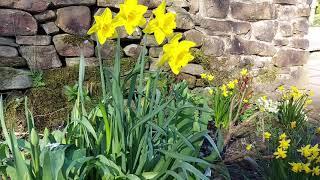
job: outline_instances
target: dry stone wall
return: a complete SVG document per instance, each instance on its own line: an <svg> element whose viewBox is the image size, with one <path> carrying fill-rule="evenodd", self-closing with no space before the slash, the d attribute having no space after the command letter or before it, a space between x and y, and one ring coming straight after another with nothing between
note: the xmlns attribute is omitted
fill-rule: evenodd
<svg viewBox="0 0 320 180"><path fill-rule="evenodd" d="M290 76L291 70L306 63L308 56L308 41L305 37L308 32L308 18L310 14L310 0L167 0L168 4L167 10L177 14L177 31L182 32L185 38L196 42L198 50L211 60L209 64L213 66L217 62L226 61L224 68L232 69L237 66L250 63L253 69L260 69L269 66L280 67L282 73ZM87 31L93 23L93 15L102 13L104 7L109 7L116 13L122 0L0 0L0 91L6 90L30 88L33 84L27 72L31 69L44 69L60 68L64 66L72 66L77 64L80 44L89 65L97 65L96 42L86 36ZM136 57L142 47L142 30L138 27L132 36L128 36L123 29L119 29L122 42L123 56ZM188 80L193 87L202 85L198 83L199 77L207 68L197 61L184 68L180 77ZM151 61L149 69L154 69L154 63L161 52L161 46L157 45L153 36L148 36L146 44ZM115 51L115 40L109 40L102 48L102 58L111 60ZM160 4L162 0L138 0L149 8L146 18L150 17L153 9ZM90 39L87 43L83 44L86 39Z"/></svg>

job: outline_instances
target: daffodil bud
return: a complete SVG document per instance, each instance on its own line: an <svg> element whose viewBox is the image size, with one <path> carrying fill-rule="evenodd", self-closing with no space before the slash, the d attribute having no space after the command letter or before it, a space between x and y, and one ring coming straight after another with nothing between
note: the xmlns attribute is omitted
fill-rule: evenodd
<svg viewBox="0 0 320 180"><path fill-rule="evenodd" d="M36 146L39 144L39 140L38 133L33 129L35 128L32 128L31 133L31 143L32 145Z"/></svg>

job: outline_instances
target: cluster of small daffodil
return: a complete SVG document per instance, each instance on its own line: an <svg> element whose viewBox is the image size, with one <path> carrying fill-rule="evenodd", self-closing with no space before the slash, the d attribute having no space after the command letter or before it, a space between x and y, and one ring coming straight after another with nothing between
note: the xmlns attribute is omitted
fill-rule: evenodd
<svg viewBox="0 0 320 180"><path fill-rule="evenodd" d="M103 45L106 41L108 39L117 37L117 28L123 25L128 35L132 35L137 27L144 27L146 28L142 31L147 34L154 34L156 40L159 45L163 43L166 38L170 39L169 43L163 46L163 52L158 63L158 67L162 66L167 61L171 69L174 74L179 74L182 67L186 66L188 63L194 59L190 52L190 48L191 48L197 45L194 42L185 40L181 41L182 36L181 32L174 35L174 30L176 27L176 14L170 12L166 12L166 1L164 0L162 2L153 12L154 17L148 22L144 16L149 7L138 4L138 0L125 0L123 4L120 4L120 10L118 14L113 18L111 10L107 7L101 16L94 16L95 24L89 29L88 34L90 35L96 33L97 38L99 43Z"/></svg>
<svg viewBox="0 0 320 180"><path fill-rule="evenodd" d="M204 79L208 81L213 81L214 80L214 76L210 74L203 73L200 75L202 79Z"/></svg>
<svg viewBox="0 0 320 180"><path fill-rule="evenodd" d="M225 97L231 96L233 94L233 90L235 89L237 84L238 84L239 81L236 79L234 80L233 80L227 83L228 84L223 84L220 88L221 92L222 90L222 95Z"/></svg>
<svg viewBox="0 0 320 180"><path fill-rule="evenodd" d="M307 174L311 173L313 177L314 176L320 176L320 165L319 167L320 159L320 149L318 148L318 144L312 146L309 144L297 150L299 152L300 152L302 157L306 158L306 163L300 162L295 162L289 163L291 166L291 170L296 173L302 173L302 172Z"/></svg>
<svg viewBox="0 0 320 180"><path fill-rule="evenodd" d="M277 151L272 154L275 156L276 159L282 158L280 159L285 159L287 156L287 151L290 145L291 140L289 139L287 139L287 135L284 133L279 136L279 144L277 148Z"/></svg>
<svg viewBox="0 0 320 180"><path fill-rule="evenodd" d="M284 100L288 100L292 98L293 100L297 100L303 96L307 96L308 98L306 102L306 105L308 105L312 104L312 99L310 97L314 96L314 93L311 89L310 91L304 90L300 90L295 86L291 86L290 89L284 89L286 88L282 85L283 86L278 87L278 92L279 90L282 94L282 99Z"/></svg>

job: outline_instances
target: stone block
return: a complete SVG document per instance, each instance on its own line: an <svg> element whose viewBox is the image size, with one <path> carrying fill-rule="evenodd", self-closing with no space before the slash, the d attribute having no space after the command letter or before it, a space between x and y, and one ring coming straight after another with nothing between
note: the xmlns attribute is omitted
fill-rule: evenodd
<svg viewBox="0 0 320 180"><path fill-rule="evenodd" d="M1 46L0 44L0 57L16 57L18 56L18 52L16 48L15 47L7 46Z"/></svg>
<svg viewBox="0 0 320 180"><path fill-rule="evenodd" d="M205 72L204 68L200 65L199 64L195 64L189 63L189 64L182 68L181 71L183 73L185 73L196 76L200 76L201 74Z"/></svg>
<svg viewBox="0 0 320 180"><path fill-rule="evenodd" d="M309 45L309 41L308 39L296 38L292 38L290 41L290 42L289 46L294 48L301 49L305 50L308 49Z"/></svg>
<svg viewBox="0 0 320 180"><path fill-rule="evenodd" d="M16 43L20 45L50 45L51 41L51 36L41 35L37 35L33 36L16 36Z"/></svg>
<svg viewBox="0 0 320 180"><path fill-rule="evenodd" d="M17 69L12 68L8 67L0 67L0 89L1 91L8 90L15 90L31 88L32 86L32 79L30 75L30 72L28 71Z"/></svg>
<svg viewBox="0 0 320 180"><path fill-rule="evenodd" d="M18 44L15 43L15 39L7 37L0 37L0 45L10 46L14 47L18 47Z"/></svg>
<svg viewBox="0 0 320 180"><path fill-rule="evenodd" d="M199 47L203 45L203 43L205 36L203 33L197 30L191 29L193 30L191 30L184 32L185 39L191 41L195 42L196 43L196 47Z"/></svg>
<svg viewBox="0 0 320 180"><path fill-rule="evenodd" d="M89 8L85 6L71 6L67 7L61 8L57 10L57 18L55 22L57 26L67 33L77 35L86 35L87 32L91 26L91 13Z"/></svg>
<svg viewBox="0 0 320 180"><path fill-rule="evenodd" d="M275 44L273 45L280 46L287 46L289 44L289 40L285 38L276 38L278 39L274 39L273 43Z"/></svg>
<svg viewBox="0 0 320 180"><path fill-rule="evenodd" d="M149 56L154 57L152 58L156 58L160 57L160 53L161 54L163 50L162 51L162 47L151 47L149 50Z"/></svg>
<svg viewBox="0 0 320 180"><path fill-rule="evenodd" d="M169 12L172 12L177 14L176 19L177 29L189 30L190 29L194 28L195 25L193 21L192 17L189 13L189 12L184 9L180 7L171 7L167 8L168 13Z"/></svg>
<svg viewBox="0 0 320 180"><path fill-rule="evenodd" d="M265 20L267 21L262 21L256 22L252 24L253 34L257 40L265 41L267 42L271 42L274 38L277 32L278 27L278 23L276 21L270 20Z"/></svg>
<svg viewBox="0 0 320 180"><path fill-rule="evenodd" d="M94 5L96 4L96 0L51 0L51 2L52 2L54 6L59 7L65 6L78 5L86 5L91 6L89 5Z"/></svg>
<svg viewBox="0 0 320 180"><path fill-rule="evenodd" d="M266 20L275 19L276 15L275 10L275 5L268 2L260 2L256 3L252 2L248 3L242 2L232 2L231 5L231 14L235 19L253 21L262 20Z"/></svg>
<svg viewBox="0 0 320 180"><path fill-rule="evenodd" d="M176 80L179 81L185 80L187 83L189 88L193 89L196 85L196 80L197 80L195 76L189 74L183 73L181 73L176 76Z"/></svg>
<svg viewBox="0 0 320 180"><path fill-rule="evenodd" d="M32 15L26 12L18 10L8 9L0 9L0 36L6 36L27 35L33 35L37 33L37 28L38 28L36 20L34 19Z"/></svg>
<svg viewBox="0 0 320 180"><path fill-rule="evenodd" d="M289 5L293 5L297 4L297 0L273 0L273 3L280 4Z"/></svg>
<svg viewBox="0 0 320 180"><path fill-rule="evenodd" d="M293 35L293 27L291 23L286 21L283 21L279 22L279 28L278 32L281 37L289 37Z"/></svg>
<svg viewBox="0 0 320 180"><path fill-rule="evenodd" d="M250 40L246 40L239 37L236 37L232 40L231 45L230 52L231 54L246 55L250 55L269 56L273 56L276 52L276 50L274 46L270 44L258 41Z"/></svg>
<svg viewBox="0 0 320 180"><path fill-rule="evenodd" d="M141 50L142 52L143 47L140 45L134 44L130 44L123 48L124 54L130 57L135 57L135 58L139 57Z"/></svg>
<svg viewBox="0 0 320 180"><path fill-rule="evenodd" d="M309 52L301 50L286 48L281 48L273 58L273 63L278 67L284 67L295 66L299 66L304 65L307 61L309 57Z"/></svg>
<svg viewBox="0 0 320 180"><path fill-rule="evenodd" d="M224 1L218 0L201 0L203 1L198 1L199 5L200 15L204 17L215 18L226 18L229 11L230 1L231 0L222 0Z"/></svg>
<svg viewBox="0 0 320 180"><path fill-rule="evenodd" d="M115 56L116 50L116 42L112 40L107 40L105 44L101 47L101 55L102 59L109 60L113 60ZM98 47L96 47L95 50L95 56L98 57ZM121 54L123 54L122 49L121 50Z"/></svg>
<svg viewBox="0 0 320 180"><path fill-rule="evenodd" d="M293 32L294 34L298 34L307 35L309 30L309 23L307 18L299 18L295 20L294 19L293 28Z"/></svg>
<svg viewBox="0 0 320 180"><path fill-rule="evenodd" d="M56 17L56 13L52 10L48 10L46 11L45 11L41 13L34 15L34 18L40 23L51 20L54 20Z"/></svg>
<svg viewBox="0 0 320 180"><path fill-rule="evenodd" d="M89 41L86 43L84 43L78 42L81 43L80 45L69 42L69 40L76 39L77 39L77 37L73 35L67 34L58 34L60 35L55 35L53 38L53 42L57 51L60 56L69 57L76 57L80 56L81 53L80 52L82 51L84 56L86 57L90 57L94 55L94 46L93 42Z"/></svg>
<svg viewBox="0 0 320 180"><path fill-rule="evenodd" d="M1 0L0 3L0 7L3 7L15 9L20 9L24 11L35 12L42 12L46 10L49 4L49 1L47 0Z"/></svg>
<svg viewBox="0 0 320 180"><path fill-rule="evenodd" d="M277 16L279 20L291 20L291 19L296 17L298 16L297 14L297 10L298 10L296 6L290 5L280 5L282 6L277 6Z"/></svg>
<svg viewBox="0 0 320 180"><path fill-rule="evenodd" d="M21 46L19 50L22 57L26 59L29 67L31 69L46 69L57 68L62 66L62 64L53 45L49 45L51 46Z"/></svg>
<svg viewBox="0 0 320 180"><path fill-rule="evenodd" d="M71 58L65 58L66 66L70 67L79 65L80 63L80 58L78 57L75 57ZM99 60L95 57L91 57L83 59L85 60L85 66L91 67L94 66L99 66Z"/></svg>
<svg viewBox="0 0 320 180"><path fill-rule="evenodd" d="M205 29L211 32L209 35L219 35L230 34L228 33L232 32L232 23L231 25L230 21L220 20L211 19L207 18L204 18L200 20L200 27Z"/></svg>
<svg viewBox="0 0 320 180"><path fill-rule="evenodd" d="M0 67L15 67L17 68L26 67L28 66L26 60L24 58L20 57L0 57Z"/></svg>
<svg viewBox="0 0 320 180"><path fill-rule="evenodd" d="M206 37L204 40L203 45L201 49L205 55L212 56L216 57L221 56L224 54L225 50L225 45L224 41L218 38L214 37Z"/></svg>
<svg viewBox="0 0 320 180"><path fill-rule="evenodd" d="M46 34L50 35L54 35L58 33L59 33L60 29L58 28L54 22L47 22L49 23L41 24L41 26L45 32Z"/></svg>

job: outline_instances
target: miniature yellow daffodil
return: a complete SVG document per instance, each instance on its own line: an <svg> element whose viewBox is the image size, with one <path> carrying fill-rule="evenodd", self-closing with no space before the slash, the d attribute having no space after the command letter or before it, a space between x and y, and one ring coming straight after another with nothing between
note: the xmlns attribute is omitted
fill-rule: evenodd
<svg viewBox="0 0 320 180"><path fill-rule="evenodd" d="M271 133L267 132L264 133L264 137L267 141L268 140L271 138Z"/></svg>
<svg viewBox="0 0 320 180"><path fill-rule="evenodd" d="M288 140L282 139L283 140L279 141L279 147L285 150L288 149L288 148L290 145L291 140L289 138Z"/></svg>
<svg viewBox="0 0 320 180"><path fill-rule="evenodd" d="M242 69L240 73L242 76L247 76L248 74L248 70L246 69Z"/></svg>
<svg viewBox="0 0 320 180"><path fill-rule="evenodd" d="M222 94L224 97L228 97L229 93L228 89L227 91L227 86L225 85L223 85L219 88L222 90Z"/></svg>
<svg viewBox="0 0 320 180"><path fill-rule="evenodd" d="M291 129L293 129L297 127L296 123L297 125L296 121L294 121L290 123Z"/></svg>
<svg viewBox="0 0 320 180"><path fill-rule="evenodd" d="M246 150L249 151L251 151L252 147L253 147L252 144L247 144L246 146Z"/></svg>
<svg viewBox="0 0 320 180"><path fill-rule="evenodd" d="M318 166L314 167L313 166L312 172L312 176L317 175L315 176L319 176L320 174L320 167Z"/></svg>
<svg viewBox="0 0 320 180"><path fill-rule="evenodd" d="M311 171L310 166L309 168L310 164L311 163L305 163L307 164L303 163L302 162L303 171L304 169L305 173L310 173Z"/></svg>
<svg viewBox="0 0 320 180"><path fill-rule="evenodd" d="M243 99L243 103L248 103L250 101L247 99Z"/></svg>
<svg viewBox="0 0 320 180"><path fill-rule="evenodd" d="M235 81L232 81L227 84L228 88L232 90L233 88L234 90L235 86L238 82L238 80L233 80Z"/></svg>
<svg viewBox="0 0 320 180"><path fill-rule="evenodd" d="M206 79L207 78L207 74L204 73L200 74L200 75L202 79Z"/></svg>
<svg viewBox="0 0 320 180"><path fill-rule="evenodd" d="M279 137L280 140L286 139L287 135L284 133L282 133Z"/></svg>
<svg viewBox="0 0 320 180"><path fill-rule="evenodd" d="M282 85L278 87L278 90L281 92L283 92L285 89L283 85Z"/></svg>
<svg viewBox="0 0 320 180"><path fill-rule="evenodd" d="M213 81L214 80L214 76L209 74L208 76L207 74L207 80L209 81Z"/></svg>
<svg viewBox="0 0 320 180"><path fill-rule="evenodd" d="M154 33L155 38L157 42L159 45L162 44L166 37L168 37L172 36L172 35L174 31L173 31L176 27L176 14L170 12L166 13L166 1L164 0L153 12L153 13L155 16L155 18L151 20L143 31L148 34L150 34Z"/></svg>
<svg viewBox="0 0 320 180"><path fill-rule="evenodd" d="M87 33L89 35L96 33L98 40L98 42L102 45L105 43L108 38L113 38L117 36L116 29L116 28L121 25L119 24L112 19L112 13L110 9L108 8L106 8L102 15L98 16L94 16L95 22L95 24L91 27Z"/></svg>
<svg viewBox="0 0 320 180"><path fill-rule="evenodd" d="M277 156L276 157L276 159L282 158L283 159L287 157L287 153L286 155L287 151L283 150L282 148L278 148L276 152L275 151L273 155Z"/></svg>
<svg viewBox="0 0 320 180"><path fill-rule="evenodd" d="M296 173L302 172L303 168L303 167L302 163L296 163L292 162L294 163L288 163L292 166L291 170Z"/></svg>
<svg viewBox="0 0 320 180"><path fill-rule="evenodd" d="M146 6L140 5L138 4L138 0L125 0L124 3L125 4L120 4L120 10L118 14L116 15L115 20L125 27L126 31L129 34L127 35L132 35L135 30L136 27L140 26L140 27L145 25L146 21L146 20L144 17L144 15L147 11L148 7Z"/></svg>
<svg viewBox="0 0 320 180"><path fill-rule="evenodd" d="M209 92L210 95L213 95L214 94L214 90L212 89L210 89Z"/></svg>
<svg viewBox="0 0 320 180"><path fill-rule="evenodd" d="M196 45L194 42L185 40L180 42L179 41L182 37L182 36L181 32L172 38L168 44L164 45L163 50L164 52L158 64L156 65L161 66L167 61L172 71L176 75L180 73L181 68L185 66L191 61L194 59L194 55L193 57L190 52L190 48L194 47Z"/></svg>
<svg viewBox="0 0 320 180"><path fill-rule="evenodd" d="M302 147L298 150L297 151L301 153L301 155L307 158L308 157L312 155L312 152L310 148L310 145L309 145Z"/></svg>

